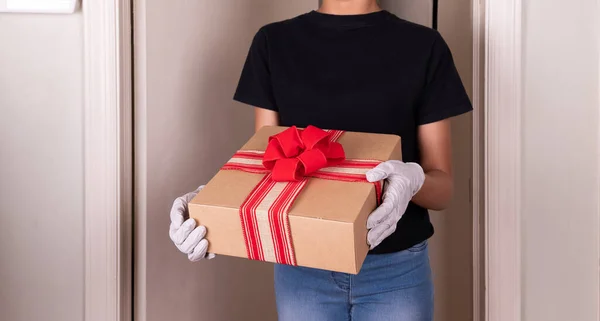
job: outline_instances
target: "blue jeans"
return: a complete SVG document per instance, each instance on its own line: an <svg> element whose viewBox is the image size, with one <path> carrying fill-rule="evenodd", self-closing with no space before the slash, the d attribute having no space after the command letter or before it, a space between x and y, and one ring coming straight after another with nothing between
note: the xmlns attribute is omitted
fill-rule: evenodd
<svg viewBox="0 0 600 321"><path fill-rule="evenodd" d="M368 255L359 274L354 275L307 268L282 265L275 265L275 286L277 309L280 321L429 321L433 320L433 285L426 241L405 251L390 254Z"/></svg>

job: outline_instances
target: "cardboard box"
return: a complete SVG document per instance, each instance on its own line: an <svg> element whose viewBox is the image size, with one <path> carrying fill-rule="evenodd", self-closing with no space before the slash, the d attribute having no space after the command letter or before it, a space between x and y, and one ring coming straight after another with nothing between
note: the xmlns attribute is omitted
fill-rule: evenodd
<svg viewBox="0 0 600 321"><path fill-rule="evenodd" d="M373 184L340 181L316 178L310 178L306 186L300 193L289 211L289 222L297 265L302 266L346 273L357 274L368 252L366 221L368 216L376 208L376 190ZM247 258L247 252L241 224L239 210L240 206L265 174L258 174L235 170L220 170L189 205L190 216L207 227L207 238L210 244L209 252L217 254ZM394 159L401 159L400 137L391 135L345 132L338 141L344 148L347 159L389 160ZM262 127L240 150L266 150L269 137L283 131L287 127Z"/></svg>

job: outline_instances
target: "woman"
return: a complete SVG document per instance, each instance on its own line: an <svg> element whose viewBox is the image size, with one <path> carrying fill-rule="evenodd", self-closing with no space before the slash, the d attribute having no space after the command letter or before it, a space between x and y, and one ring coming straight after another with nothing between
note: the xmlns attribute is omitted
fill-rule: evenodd
<svg viewBox="0 0 600 321"><path fill-rule="evenodd" d="M275 282L277 307L280 320L334 321L339 320L391 320L424 321L433 319L433 288L426 241L434 234L427 209L442 210L449 204L452 193L450 117L470 111L472 107L455 67L449 48L436 31L403 20L379 8L376 0L324 0L320 9L288 20L267 25L260 29L253 40L234 99L255 107L255 129L266 125L301 126L314 125L318 127L352 131L394 134L402 136L403 161L386 161L366 174L369 181L386 180L384 202L368 217L368 242L372 248L357 276L313 269L280 265L275 265ZM170 235L177 247L193 261L212 256L206 253L208 242L204 237L206 230L192 219L184 220L189 201L198 191L180 197L175 201L171 214L172 221Z"/></svg>

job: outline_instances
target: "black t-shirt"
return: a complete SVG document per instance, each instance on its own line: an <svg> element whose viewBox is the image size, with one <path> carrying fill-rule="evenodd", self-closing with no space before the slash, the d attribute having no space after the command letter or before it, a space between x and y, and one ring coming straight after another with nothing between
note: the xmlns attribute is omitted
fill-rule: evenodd
<svg viewBox="0 0 600 321"><path fill-rule="evenodd" d="M313 11L291 19L266 25L255 35L233 99L253 106L278 111L282 127L294 125L301 127L312 125L322 128L364 132L395 134L402 137L403 162L421 162L416 132L419 125L435 122L470 111L472 106L456 69L448 46L437 31L405 21L386 11L357 15L330 15ZM427 209L410 203L395 232L370 253L386 253L404 250L427 239L434 234Z"/></svg>

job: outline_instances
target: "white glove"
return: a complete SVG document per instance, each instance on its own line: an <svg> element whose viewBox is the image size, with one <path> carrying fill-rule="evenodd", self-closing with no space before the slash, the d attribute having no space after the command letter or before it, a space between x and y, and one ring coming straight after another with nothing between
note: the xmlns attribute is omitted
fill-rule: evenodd
<svg viewBox="0 0 600 321"><path fill-rule="evenodd" d="M188 204L198 193L204 186L200 186L198 189L183 196L176 198L170 212L170 218L171 220L169 232L170 237L173 242L180 251L188 255L188 259L193 262L203 259L212 259L216 255L209 253L207 255L208 242L205 238L206 232L205 226L197 226L196 222L193 218L189 218L188 208Z"/></svg>
<svg viewBox="0 0 600 321"><path fill-rule="evenodd" d="M425 175L421 166L415 163L406 163L396 160L391 160L382 163L373 169L366 173L366 177L369 182L376 182L385 179L386 183L384 189L382 204L369 215L367 222L367 227L369 230L367 237L368 244L372 250L396 230L397 223L405 212L409 203L413 197L421 188L425 179Z"/></svg>

